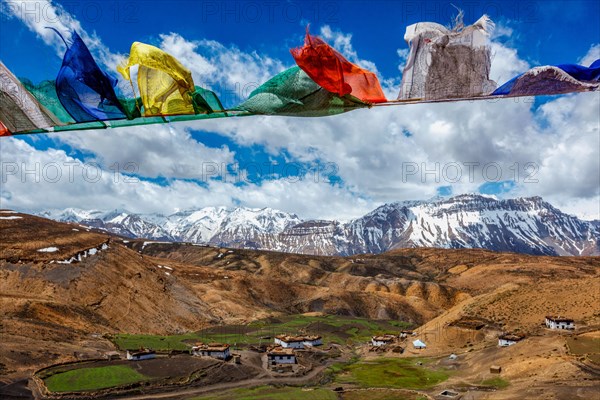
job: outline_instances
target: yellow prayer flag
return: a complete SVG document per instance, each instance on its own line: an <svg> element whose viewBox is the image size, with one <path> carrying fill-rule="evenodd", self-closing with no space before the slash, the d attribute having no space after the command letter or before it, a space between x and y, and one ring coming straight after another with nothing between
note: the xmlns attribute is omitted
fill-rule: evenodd
<svg viewBox="0 0 600 400"><path fill-rule="evenodd" d="M144 109L144 116L195 114L191 95L195 89L191 72L171 55L153 46L135 41L131 47L129 58L126 64L120 65L117 69L125 79L130 80L130 67L137 64L139 65L137 81Z"/></svg>

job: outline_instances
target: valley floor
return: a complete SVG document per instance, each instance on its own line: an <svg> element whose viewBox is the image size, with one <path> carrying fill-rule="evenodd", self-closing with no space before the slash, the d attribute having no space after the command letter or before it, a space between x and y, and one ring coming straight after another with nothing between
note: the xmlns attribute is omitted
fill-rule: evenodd
<svg viewBox="0 0 600 400"><path fill-rule="evenodd" d="M369 335L398 332L400 328L387 321L313 314L258 321L247 326L245 332L238 324L215 327L195 333L171 336L139 335L115 335L110 338L119 348L144 347L151 344L155 349L165 351L202 339L207 340L238 337L234 353L241 355L241 364L182 354L143 361L110 361L84 362L60 369L64 372L42 379L54 398L83 398L90 395L100 398L153 399L257 399L364 399L368 400L403 399L413 400L455 398L478 400L482 399L593 399L600 393L600 365L596 364L600 351L600 327L589 326L576 332L557 332L545 328L509 347L498 347L493 330L488 327L476 330L446 326L439 341L429 334L426 325L419 327L410 335L384 347L374 347L366 342ZM279 374L265 367L263 350L272 338L265 334L293 329L302 332L315 328L318 321L320 333L325 333L326 345L300 352L302 372ZM98 392L98 388L127 384L127 378L134 382L149 382L138 389L128 391ZM108 367L124 369L118 371L120 381L114 383L115 375L90 377L86 375L90 369L100 370ZM184 382L174 383L173 378L188 376L199 371L203 373L188 384ZM427 341L427 349L413 349L412 342L417 337ZM29 396L45 398L39 386L29 383L34 390ZM66 371L85 371L79 379L73 380ZM445 390L454 391L458 397L439 396ZM489 371L492 364L503 368L499 374ZM4 387L4 399L19 398L16 390L12 398ZM79 394L71 392L77 388L84 391Z"/></svg>

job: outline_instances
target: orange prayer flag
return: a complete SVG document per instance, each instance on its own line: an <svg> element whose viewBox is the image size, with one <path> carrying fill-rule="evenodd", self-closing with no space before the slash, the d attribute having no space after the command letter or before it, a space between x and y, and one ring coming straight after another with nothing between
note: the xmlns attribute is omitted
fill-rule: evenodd
<svg viewBox="0 0 600 400"><path fill-rule="evenodd" d="M4 124L0 121L0 137L3 136L11 136L11 134Z"/></svg>
<svg viewBox="0 0 600 400"><path fill-rule="evenodd" d="M304 47L290 49L291 53L299 67L312 79L319 85L325 89L340 96L351 95L363 101L371 103L379 103L387 101L377 77L373 72L364 69L349 61L320 38L309 34L307 29Z"/></svg>

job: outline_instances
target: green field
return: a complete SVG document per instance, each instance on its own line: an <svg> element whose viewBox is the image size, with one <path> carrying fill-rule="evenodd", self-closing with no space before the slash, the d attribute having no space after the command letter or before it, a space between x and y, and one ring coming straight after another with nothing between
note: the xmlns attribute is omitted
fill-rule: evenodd
<svg viewBox="0 0 600 400"><path fill-rule="evenodd" d="M395 333L411 325L402 321L383 321L360 318L330 315L324 316L293 315L280 318L276 320L259 320L246 325L229 325L204 329L198 332L167 336L118 334L112 337L113 342L122 350L145 347L160 351L165 350L184 350L189 349L191 344L195 341L228 343L235 346L257 345L271 343L273 336L284 333L295 334L301 331L311 334L318 334L322 336L325 345L332 343L342 344L368 341L373 335L391 332Z"/></svg>
<svg viewBox="0 0 600 400"><path fill-rule="evenodd" d="M147 348L160 351L163 350L167 351L172 350L186 350L191 348L182 341L187 340L197 340L197 335L193 333L189 334L168 336L148 335L139 334L135 335L125 334L119 334L112 337L113 342L122 350L132 349Z"/></svg>
<svg viewBox="0 0 600 400"><path fill-rule="evenodd" d="M349 364L337 364L330 369L335 375L335 381L341 383L348 383L355 384L362 387L380 387L414 389L424 389L432 387L448 378L448 374L443 371L431 369L424 365L417 365L417 361L425 364L426 360L414 358L382 358L377 360L361 361Z"/></svg>
<svg viewBox="0 0 600 400"><path fill-rule="evenodd" d="M305 389L294 387L289 387L277 388L269 386L261 386L256 388L246 389L238 389L226 391L217 395L211 395L203 397L195 397L189 400L227 400L231 399L240 400L329 400L336 400L338 397L333 391L319 388L311 389Z"/></svg>
<svg viewBox="0 0 600 400"><path fill-rule="evenodd" d="M503 389L509 386L509 382L499 377L494 377L496 378L491 378L483 381L482 380L481 385L494 387L497 389Z"/></svg>
<svg viewBox="0 0 600 400"><path fill-rule="evenodd" d="M101 389L138 382L150 379L150 378L137 372L128 366L120 365L97 367L76 369L56 374L48 377L44 381L48 389L52 392L80 391Z"/></svg>

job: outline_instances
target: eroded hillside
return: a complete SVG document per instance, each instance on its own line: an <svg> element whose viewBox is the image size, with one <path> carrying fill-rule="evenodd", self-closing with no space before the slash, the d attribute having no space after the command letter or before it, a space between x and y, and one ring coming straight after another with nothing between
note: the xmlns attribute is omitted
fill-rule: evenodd
<svg viewBox="0 0 600 400"><path fill-rule="evenodd" d="M269 316L312 311L377 318L401 319L419 324L432 318L467 295L445 285L438 285L428 276L403 263L401 258L391 257L375 267L358 259L303 256L191 246L154 244L144 247L143 242L132 243L73 224L58 223L25 214L7 213L11 218L0 219L0 296L3 342L0 357L7 372L71 358L76 351L93 351L110 347L109 343L101 339L102 334L120 332L165 334L197 330L203 327L224 323L242 323ZM160 246L159 254L149 251Z"/></svg>

